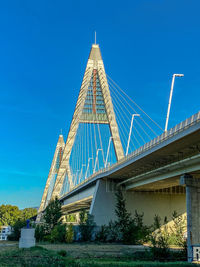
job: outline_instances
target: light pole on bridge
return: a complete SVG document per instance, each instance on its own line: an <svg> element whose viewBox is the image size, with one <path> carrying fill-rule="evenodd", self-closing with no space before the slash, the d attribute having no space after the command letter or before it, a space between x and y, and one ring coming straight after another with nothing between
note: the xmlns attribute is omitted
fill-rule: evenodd
<svg viewBox="0 0 200 267"><path fill-rule="evenodd" d="M167 131L169 118L170 111L171 105L172 96L173 92L175 77L182 77L185 75L183 74L173 74L171 87L169 100L167 113L165 127L165 132Z"/></svg>

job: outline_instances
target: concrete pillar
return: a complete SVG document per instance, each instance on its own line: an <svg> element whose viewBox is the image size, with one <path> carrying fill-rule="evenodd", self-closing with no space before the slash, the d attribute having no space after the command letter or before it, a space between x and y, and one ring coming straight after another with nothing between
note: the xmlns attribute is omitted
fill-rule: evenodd
<svg viewBox="0 0 200 267"><path fill-rule="evenodd" d="M116 219L115 212L115 207L116 199L114 190L110 190L109 186L110 182L102 180L98 180L96 184L96 186L92 202L89 213L93 215L94 216L94 220L98 226L105 224L108 224L110 220L114 220Z"/></svg>
<svg viewBox="0 0 200 267"><path fill-rule="evenodd" d="M189 174L184 174L180 179L180 184L186 186L186 199L187 219L187 236L188 256L188 261L191 262L193 257L193 253L192 248L195 245L199 245L200 243L200 179L196 178L194 178Z"/></svg>

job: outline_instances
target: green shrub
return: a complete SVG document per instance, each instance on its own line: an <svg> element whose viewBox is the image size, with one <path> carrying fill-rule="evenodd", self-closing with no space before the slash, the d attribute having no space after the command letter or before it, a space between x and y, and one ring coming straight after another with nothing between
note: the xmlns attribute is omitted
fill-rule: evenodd
<svg viewBox="0 0 200 267"><path fill-rule="evenodd" d="M151 232L150 227L145 226L143 223L143 218L144 214L140 214L136 211L133 219L130 219L129 225L127 227L124 234L124 238L123 242L127 244L142 244L145 242L149 241Z"/></svg>
<svg viewBox="0 0 200 267"><path fill-rule="evenodd" d="M50 234L50 241L51 243L60 242L65 242L66 232L66 226L64 225L56 225L52 230Z"/></svg>
<svg viewBox="0 0 200 267"><path fill-rule="evenodd" d="M26 225L26 221L22 220L20 220L20 219L16 221L13 226L13 230L11 234L8 236L8 240L14 241L18 241L20 237L21 233L21 228L25 227Z"/></svg>
<svg viewBox="0 0 200 267"><path fill-rule="evenodd" d="M50 229L48 225L44 223L42 224L37 224L35 230L35 237L37 242L44 241L46 240L46 236L50 235Z"/></svg>
<svg viewBox="0 0 200 267"><path fill-rule="evenodd" d="M71 224L67 225L66 234L66 242L68 243L72 243L74 239L74 233L73 226L74 225Z"/></svg>
<svg viewBox="0 0 200 267"><path fill-rule="evenodd" d="M57 252L58 254L59 255L65 257L67 256L67 252L65 250L61 250Z"/></svg>
<svg viewBox="0 0 200 267"><path fill-rule="evenodd" d="M151 233L150 239L152 246L150 249L151 252L153 257L153 260L159 260L167 258L170 256L169 243L169 235L168 230L166 224L162 230L161 229L161 218L157 215L155 215L154 218L153 229L155 231ZM164 222L165 224L167 223L167 219L165 216Z"/></svg>
<svg viewBox="0 0 200 267"><path fill-rule="evenodd" d="M107 228L108 226L108 232L107 241L110 242L116 242L121 240L122 239L121 232L118 230L117 223L112 221L113 220L111 220L108 225Z"/></svg>
<svg viewBox="0 0 200 267"><path fill-rule="evenodd" d="M186 246L186 239L184 238L184 234L186 231L186 218L180 215L179 216L175 210L172 215L173 223L173 227L171 227L171 239L172 237L174 241L174 245L176 245L182 247L184 250Z"/></svg>
<svg viewBox="0 0 200 267"><path fill-rule="evenodd" d="M97 232L95 237L96 241L105 242L107 241L108 237L108 226L104 225L103 225L99 228L101 229Z"/></svg>
<svg viewBox="0 0 200 267"><path fill-rule="evenodd" d="M81 237L81 241L90 241L92 240L92 236L95 225L94 221L94 217L84 210L83 209L80 213L80 220L79 229Z"/></svg>

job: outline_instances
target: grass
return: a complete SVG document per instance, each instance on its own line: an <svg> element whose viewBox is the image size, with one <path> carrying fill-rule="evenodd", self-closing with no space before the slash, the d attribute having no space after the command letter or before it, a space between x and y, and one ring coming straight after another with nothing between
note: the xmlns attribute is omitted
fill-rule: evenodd
<svg viewBox="0 0 200 267"><path fill-rule="evenodd" d="M158 267L183 267L181 266L186 267L196 266L197 265L185 262L166 262L168 263L152 262L135 261L125 260L117 260L112 258L108 258L106 259L84 259L76 260L76 263L81 264L77 266L86 267L149 267L153 266Z"/></svg>
<svg viewBox="0 0 200 267"><path fill-rule="evenodd" d="M61 256L60 256L55 252L39 247L33 247L35 248L25 249L17 249L8 251L8 250L4 251L0 253L0 265L1 267L6 266L8 267L13 266L17 267L26 266L42 266L63 267L67 266L66 263L65 259Z"/></svg>
<svg viewBox="0 0 200 267"><path fill-rule="evenodd" d="M58 248L62 248L58 245L54 245L55 250L50 250L43 247L37 246L33 248L27 249L20 249L16 247L8 247L4 250L0 250L0 267L8 267L12 266L17 267L40 267L38 266L58 267L96 267L151 267L149 266L155 267L171 267L180 266L186 267L197 266L194 264L190 264L186 262L170 262L164 263L148 261L144 261L144 258L140 257L141 261L137 261L133 258L129 257L125 255L112 256L104 255L100 256L94 255L86 255L83 257L78 258L76 253L76 257L72 257L70 253L67 250L67 244L64 248L64 250L58 250ZM89 247L86 243L87 250ZM92 247L94 252L95 248L96 247ZM81 246L85 247L83 244ZM107 247L109 249L112 247Z"/></svg>

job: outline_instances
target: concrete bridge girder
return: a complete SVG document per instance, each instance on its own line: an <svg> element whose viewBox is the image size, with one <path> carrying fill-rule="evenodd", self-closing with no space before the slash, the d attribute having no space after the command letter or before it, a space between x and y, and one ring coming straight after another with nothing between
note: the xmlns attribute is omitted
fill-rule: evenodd
<svg viewBox="0 0 200 267"><path fill-rule="evenodd" d="M181 175L185 173L195 173L199 171L200 167L200 154L194 156L168 165L154 170L128 179L118 184L123 184L126 186L126 190L137 190L141 191L146 190L146 191L153 190L175 186L180 185L179 180Z"/></svg>

